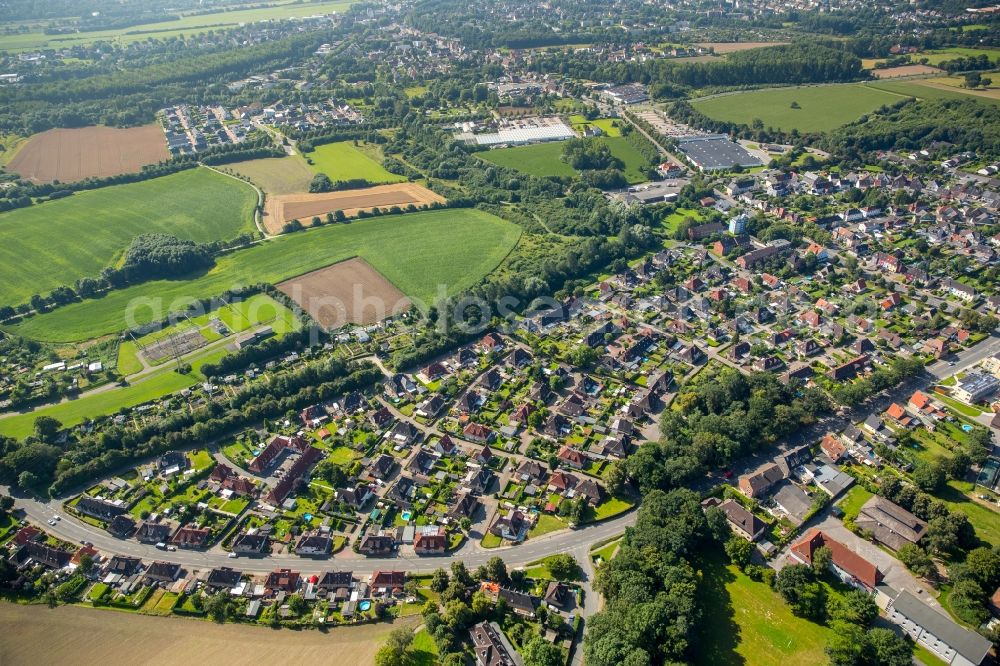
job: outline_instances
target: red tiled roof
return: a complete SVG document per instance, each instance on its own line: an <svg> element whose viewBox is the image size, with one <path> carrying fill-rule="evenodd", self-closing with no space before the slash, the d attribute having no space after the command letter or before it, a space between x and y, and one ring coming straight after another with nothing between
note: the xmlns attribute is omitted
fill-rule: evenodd
<svg viewBox="0 0 1000 666"><path fill-rule="evenodd" d="M831 538L817 528L813 528L798 542L792 546L792 552L807 564L812 564L812 557L816 549L825 546L831 551L833 565L849 574L869 588L874 588L883 577L876 565L866 560L843 544Z"/></svg>

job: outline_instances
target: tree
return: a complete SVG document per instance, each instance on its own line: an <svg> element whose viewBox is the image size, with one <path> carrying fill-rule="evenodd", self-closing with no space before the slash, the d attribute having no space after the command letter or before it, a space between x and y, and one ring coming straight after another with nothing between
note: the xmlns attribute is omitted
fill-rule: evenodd
<svg viewBox="0 0 1000 666"><path fill-rule="evenodd" d="M775 588L790 606L795 614L811 619L818 620L822 618L825 611L825 592L823 587L815 580L815 576L811 568L805 565L796 564L786 566L779 571L775 579Z"/></svg>
<svg viewBox="0 0 1000 666"><path fill-rule="evenodd" d="M522 655L525 666L563 666L564 662L564 658L561 650L555 645L547 641L540 636L535 636L526 644L522 650Z"/></svg>
<svg viewBox="0 0 1000 666"><path fill-rule="evenodd" d="M830 620L850 623L863 627L869 627L878 615L878 607L873 596L868 594L863 591L854 589L847 592L841 597L833 597L828 604L827 613Z"/></svg>
<svg viewBox="0 0 1000 666"><path fill-rule="evenodd" d="M230 596L225 592L221 591L210 597L204 604L204 608L209 617L216 622L221 623L225 622L229 614L231 601Z"/></svg>
<svg viewBox="0 0 1000 666"><path fill-rule="evenodd" d="M881 666L910 666L913 662L912 644L908 638L900 635L888 628L873 628L867 632L867 641L870 647L873 659L872 663Z"/></svg>
<svg viewBox="0 0 1000 666"><path fill-rule="evenodd" d="M718 506L710 506L705 511L705 515L709 531L713 538L724 545L732 535L732 531L725 514Z"/></svg>
<svg viewBox="0 0 1000 666"><path fill-rule="evenodd" d="M439 568L433 573L430 585L430 589L434 592L440 594L447 588L450 580L447 572L443 569Z"/></svg>
<svg viewBox="0 0 1000 666"><path fill-rule="evenodd" d="M842 622L831 622L832 634L826 650L832 664L839 666L864 666L869 660L869 648L864 628L853 624Z"/></svg>
<svg viewBox="0 0 1000 666"><path fill-rule="evenodd" d="M288 599L288 606L290 611L297 616L301 616L308 610L308 606L303 597L297 594L293 594Z"/></svg>
<svg viewBox="0 0 1000 666"><path fill-rule="evenodd" d="M506 566L502 558L498 556L493 556L484 566L484 572L486 576L486 580L499 583L502 585L506 585L510 582Z"/></svg>
<svg viewBox="0 0 1000 666"><path fill-rule="evenodd" d="M964 574L976 581L984 592L992 593L1000 584L1000 553L985 547L980 547L968 552L964 564Z"/></svg>
<svg viewBox="0 0 1000 666"><path fill-rule="evenodd" d="M966 578L954 583L949 599L952 608L957 616L964 621L974 626L979 626L990 616L985 605L986 595L976 581Z"/></svg>
<svg viewBox="0 0 1000 666"><path fill-rule="evenodd" d="M546 561L546 565L551 575L556 579L562 581L577 580L581 574L581 569L579 564L574 557L566 553L561 553L550 556Z"/></svg>
<svg viewBox="0 0 1000 666"><path fill-rule="evenodd" d="M926 492L932 493L940 489L946 481L947 476L943 467L938 462L932 463L921 463L916 466L912 473L912 477L917 486Z"/></svg>
<svg viewBox="0 0 1000 666"><path fill-rule="evenodd" d="M749 541L737 535L733 535L725 542L724 549L731 562L740 569L744 568L750 561L752 553L752 546Z"/></svg>
<svg viewBox="0 0 1000 666"><path fill-rule="evenodd" d="M812 570L819 576L823 575L828 569L832 561L832 551L826 546L821 546L814 551L812 559Z"/></svg>
<svg viewBox="0 0 1000 666"><path fill-rule="evenodd" d="M51 443L55 438L63 426L60 421L52 417L43 415L36 418L34 424L34 433L40 440Z"/></svg>
<svg viewBox="0 0 1000 666"><path fill-rule="evenodd" d="M95 562L93 556L89 554L85 554L80 558L79 568L80 572L84 574L89 574L93 570Z"/></svg>
<svg viewBox="0 0 1000 666"><path fill-rule="evenodd" d="M897 551L897 555L900 560L906 567L919 576L929 579L935 579L937 570L933 562L926 552L920 547L911 543L906 543Z"/></svg>
<svg viewBox="0 0 1000 666"><path fill-rule="evenodd" d="M964 77L964 86L967 88L975 88L980 86L982 82L982 78L981 73L977 72L967 72Z"/></svg>

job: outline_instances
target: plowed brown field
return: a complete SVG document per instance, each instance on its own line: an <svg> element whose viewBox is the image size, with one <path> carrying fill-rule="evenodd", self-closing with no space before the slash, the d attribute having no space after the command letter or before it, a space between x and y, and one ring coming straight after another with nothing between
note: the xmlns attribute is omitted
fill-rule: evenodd
<svg viewBox="0 0 1000 666"><path fill-rule="evenodd" d="M264 219L268 232L274 234L280 233L285 223L297 219L307 226L311 218L340 210L349 217L356 215L360 210L370 211L375 208L388 209L393 206L421 205L446 201L441 196L422 186L414 183L398 183L367 188L328 193L273 195L268 198Z"/></svg>
<svg viewBox="0 0 1000 666"><path fill-rule="evenodd" d="M96 126L77 129L54 129L32 136L6 168L35 183L46 183L56 180L67 183L79 181L89 177L105 177L137 172L143 167L169 158L163 131L158 125L152 124L140 127L125 129Z"/></svg>
<svg viewBox="0 0 1000 666"><path fill-rule="evenodd" d="M401 291L363 259L353 258L288 280L276 286L294 300L318 323L327 330L333 330L348 323L371 324L409 309L411 302Z"/></svg>

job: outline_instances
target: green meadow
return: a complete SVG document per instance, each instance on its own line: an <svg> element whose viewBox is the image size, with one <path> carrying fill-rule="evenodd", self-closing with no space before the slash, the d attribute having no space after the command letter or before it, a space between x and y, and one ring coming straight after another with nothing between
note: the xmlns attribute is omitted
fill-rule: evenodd
<svg viewBox="0 0 1000 666"><path fill-rule="evenodd" d="M45 294L60 286L73 285L78 278L98 276L103 268L114 264L136 235L148 233L164 233L199 242L230 239L254 228L252 218L257 199L252 187L203 167L141 182L78 192L66 198L0 213L0 304L14 305L25 302L34 294Z"/></svg>
<svg viewBox="0 0 1000 666"><path fill-rule="evenodd" d="M578 173L561 159L564 147L563 142L549 142L530 145L496 149L478 153L479 157L489 162L539 177L557 176L571 178ZM640 153L622 136L605 136L596 139L609 145L612 155L623 162L625 176L630 184L640 183L646 180L644 169L645 161Z"/></svg>
<svg viewBox="0 0 1000 666"><path fill-rule="evenodd" d="M11 331L29 338L47 341L79 342L124 330L127 326L147 323L186 306L185 301L216 296L236 286L265 282L276 283L355 256L364 258L406 295L427 303L434 302L440 285L452 294L472 286L501 263L521 236L518 226L476 209L451 209L365 219L348 224L331 225L279 237L218 258L215 266L208 272L185 279L153 281L112 292L102 297L65 306L8 327Z"/></svg>
<svg viewBox="0 0 1000 666"><path fill-rule="evenodd" d="M705 115L716 120L750 125L757 118L766 126L786 131L796 129L802 132L823 132L837 128L881 107L899 101L898 96L885 91L858 84L771 88L723 95L693 101L692 106ZM800 108L792 108L792 103L797 103Z"/></svg>
<svg viewBox="0 0 1000 666"><path fill-rule="evenodd" d="M388 171L377 161L370 156L367 151L360 148L349 141L320 145L313 151L304 156L313 163L309 167L316 173L325 173L332 181L341 181L355 179L364 179L372 183L387 183L404 182L406 178Z"/></svg>

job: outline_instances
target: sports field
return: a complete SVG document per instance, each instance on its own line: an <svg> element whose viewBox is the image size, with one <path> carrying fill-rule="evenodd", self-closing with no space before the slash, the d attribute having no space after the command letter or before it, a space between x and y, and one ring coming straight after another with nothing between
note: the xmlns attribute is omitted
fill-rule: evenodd
<svg viewBox="0 0 1000 666"><path fill-rule="evenodd" d="M700 602L704 611L696 653L695 664L709 666L769 666L773 664L828 664L824 649L832 632L828 628L795 616L780 595L763 582L755 582L734 567L723 563L724 555L711 553L703 564L702 583L699 587Z"/></svg>
<svg viewBox="0 0 1000 666"><path fill-rule="evenodd" d="M73 284L78 278L99 275L102 269L113 264L135 236L147 233L164 233L199 242L229 239L254 228L252 218L257 196L252 187L202 167L147 181L80 192L66 198L0 214L0 303L13 305L25 302L34 294L46 294L56 287Z"/></svg>
<svg viewBox="0 0 1000 666"><path fill-rule="evenodd" d="M405 181L404 177L387 171L371 155L375 147L359 148L349 141L320 145L312 152L305 154L306 159L313 161L310 167L315 173L325 173L332 181L343 181L355 179L363 179L373 183L393 183Z"/></svg>
<svg viewBox="0 0 1000 666"><path fill-rule="evenodd" d="M314 175L300 155L277 158L265 158L236 163L228 165L222 169L232 171L247 178L266 193L276 195L308 192L310 182Z"/></svg>
<svg viewBox="0 0 1000 666"><path fill-rule="evenodd" d="M109 41L126 44L153 38L162 39L196 34L210 30L232 29L246 23L275 19L284 19L344 11L353 3L349 0L306 2L295 0L281 0L265 7L232 11L223 11L185 16L178 20L136 25L125 28L60 35L50 35L38 32L4 35L2 41L3 48L12 52L49 48L56 49L102 41Z"/></svg>
<svg viewBox="0 0 1000 666"><path fill-rule="evenodd" d="M520 237L520 227L475 209L451 209L365 219L348 224L330 225L284 236L220 257L211 271L187 281L159 280L116 291L98 299L76 303L28 319L9 328L29 338L50 341L84 341L124 329L128 312L136 325L158 319L184 304L183 299L214 297L238 284L275 283L359 255L405 294L427 303L434 301L440 284L451 294L472 286L501 263Z"/></svg>
<svg viewBox="0 0 1000 666"><path fill-rule="evenodd" d="M765 126L787 131L794 129L804 132L821 132L835 129L883 106L899 101L898 96L863 85L851 84L784 88L773 88L725 95L693 101L692 106L709 117L718 120L750 125L754 119L760 119ZM797 103L800 108L792 108L792 103Z"/></svg>
<svg viewBox="0 0 1000 666"><path fill-rule="evenodd" d="M476 153L480 157L489 162L539 177L557 176L571 178L577 175L576 171L561 159L564 148L563 142L549 142L531 145L497 149ZM618 136L598 137L597 141L605 142L610 148L612 155L624 162L626 179L632 184L647 181L643 168L645 161L642 156L624 137Z"/></svg>
<svg viewBox="0 0 1000 666"><path fill-rule="evenodd" d="M72 183L91 177L106 177L139 172L141 167L166 160L170 157L162 130L156 123L143 126L125 129L97 126L74 129L52 129L33 136L23 145L8 165L8 170L36 183L49 183L57 180L64 183Z"/></svg>

